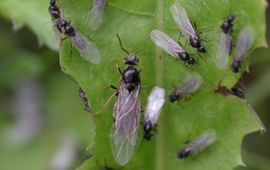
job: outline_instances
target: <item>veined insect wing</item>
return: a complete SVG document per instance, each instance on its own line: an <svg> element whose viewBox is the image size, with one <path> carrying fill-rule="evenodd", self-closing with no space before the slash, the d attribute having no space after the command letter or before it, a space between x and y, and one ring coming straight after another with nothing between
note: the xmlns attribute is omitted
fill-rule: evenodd
<svg viewBox="0 0 270 170"><path fill-rule="evenodd" d="M215 142L216 142L217 138L216 131L215 129L209 129L205 131L190 144L194 147L194 149L193 153L197 153L202 151L206 149L207 147L211 145Z"/></svg>
<svg viewBox="0 0 270 170"><path fill-rule="evenodd" d="M121 165L125 165L131 158L133 154L136 145L138 141L138 131L139 127L140 111L141 107L139 98L140 90L140 85L136 86L135 89L130 92L125 88L125 84L121 79L121 81L118 93L117 102L115 103L113 116L115 121L111 130L110 135L111 145L113 154L116 161Z"/></svg>
<svg viewBox="0 0 270 170"><path fill-rule="evenodd" d="M202 80L201 76L197 73L193 72L194 73L190 73L185 76L183 82L182 80L182 84L174 88L174 89L170 95L169 98L171 102L174 102L183 98L190 93L192 93L196 91L201 85L202 84Z"/></svg>
<svg viewBox="0 0 270 170"><path fill-rule="evenodd" d="M239 35L237 44L236 49L236 54L235 59L239 61L243 61L242 60L244 56L246 52L247 53L249 49L250 49L253 44L255 35L255 31L254 31L253 27L249 26L245 26L241 31Z"/></svg>
<svg viewBox="0 0 270 170"><path fill-rule="evenodd" d="M153 30L150 35L151 38L154 43L164 51L174 57L178 58L179 54L185 52L185 51L182 47L166 34L164 32L157 30Z"/></svg>
<svg viewBox="0 0 270 170"><path fill-rule="evenodd" d="M179 28L180 30L186 37L188 40L191 37L197 39L199 39L189 19L185 10L181 5L180 3L176 2L170 7L171 14L175 22Z"/></svg>
<svg viewBox="0 0 270 170"><path fill-rule="evenodd" d="M232 39L231 35L221 32L220 35L219 43L217 48L216 57L216 66L220 69L225 69L228 63L228 60L231 49L232 43Z"/></svg>
<svg viewBox="0 0 270 170"><path fill-rule="evenodd" d="M180 152L180 153L182 152L183 157L184 155L189 156L191 154L195 154L200 152L204 150L209 146L216 142L217 138L216 130L214 129L209 129L205 131L195 139L185 146ZM184 153L187 152L186 154ZM177 154L180 155L182 154Z"/></svg>
<svg viewBox="0 0 270 170"><path fill-rule="evenodd" d="M75 36L69 36L70 39L72 43L77 49L80 53L82 58L92 63L96 64L100 63L101 57L100 58L100 53L98 49L95 44L91 42L82 34L76 31L75 34Z"/></svg>
<svg viewBox="0 0 270 170"><path fill-rule="evenodd" d="M93 31L94 29L94 31L98 29L101 24L103 20L103 17L106 4L106 0L93 0L92 7L89 12L88 16L89 26Z"/></svg>
<svg viewBox="0 0 270 170"><path fill-rule="evenodd" d="M198 73L194 72L192 73L190 73L186 75L183 81L184 87L185 85L187 87L187 91L190 93L194 92L201 86L202 82L202 78Z"/></svg>

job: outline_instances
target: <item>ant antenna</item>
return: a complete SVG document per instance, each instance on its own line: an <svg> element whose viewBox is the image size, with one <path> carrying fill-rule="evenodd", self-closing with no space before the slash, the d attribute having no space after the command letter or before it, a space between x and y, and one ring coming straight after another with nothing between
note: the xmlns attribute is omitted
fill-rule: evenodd
<svg viewBox="0 0 270 170"><path fill-rule="evenodd" d="M117 34L117 38L118 38L121 49L128 54L130 53L122 46L122 43L118 33Z"/></svg>
<svg viewBox="0 0 270 170"><path fill-rule="evenodd" d="M232 13L232 4L230 0L229 2L229 15L233 14Z"/></svg>

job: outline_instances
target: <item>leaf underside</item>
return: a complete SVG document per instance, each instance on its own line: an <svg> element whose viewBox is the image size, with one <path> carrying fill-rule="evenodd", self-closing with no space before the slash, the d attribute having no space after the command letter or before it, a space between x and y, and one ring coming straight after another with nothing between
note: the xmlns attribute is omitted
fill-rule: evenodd
<svg viewBox="0 0 270 170"><path fill-rule="evenodd" d="M171 104L167 100L164 106L158 124L158 134L154 136L150 142L141 139L130 162L119 169L154 169L158 170L169 169L187 169L192 170L201 169L214 170L218 169L223 170L232 169L241 164L241 144L244 135L258 130L260 126L252 116L245 101L233 96L223 96L215 92L220 81L229 88L236 84L240 76L248 67L248 59L244 60L240 73L236 74L231 72L229 67L225 70L219 70L215 64L215 54L220 31L219 27L225 17L231 13L237 16L234 26L233 43L236 44L238 34L243 26L252 25L256 31L256 40L251 52L257 47L264 45L265 29L265 19L264 12L266 5L263 0L246 2L245 0L227 1L204 0L202 5L200 0L195 1L183 0L179 1L185 8L192 21L196 22L198 30L202 30L201 38L205 39L204 44L208 52L201 57L195 54L194 57L198 60L198 65L190 67L162 52L155 46L149 38L149 33L154 29L162 30L176 40L179 38L179 32L171 17L169 9L174 1L168 0L129 1L109 0L105 10L103 22L97 31L91 32L87 25L87 14L91 6L91 2L84 0L59 0L57 1L65 18L71 20L71 24L97 45L100 50L102 58L100 64L94 65L83 60L76 49L72 47L68 39L62 42L60 57L61 64L63 71L74 79L84 89L95 112L100 110L114 93L113 89L107 88L111 85L119 86L120 75L116 68L116 64L120 64L120 68L124 69L122 62L126 54L120 49L116 34L120 35L124 47L130 51L135 52L144 49L138 55L140 62L138 66L141 71L142 86L141 97L142 105L146 105L147 97L153 87L157 85L165 88L168 96L173 86L178 84L185 74L192 71L198 72L203 78L203 83L200 89L186 100ZM112 124L112 117L113 107L117 97L114 97L104 109L97 115L93 116L96 125L94 141L90 141L91 145L89 149L94 156L85 162L79 169L97 169L106 164L118 170L119 166L115 161L112 154L109 135ZM194 138L208 128L216 128L218 139L216 143L203 152L185 160L179 160L176 156L177 151L184 146L184 142ZM197 52L186 45L187 50L192 54ZM182 44L186 41L180 37ZM142 122L140 129L142 135ZM231 55L229 62L233 59Z"/></svg>

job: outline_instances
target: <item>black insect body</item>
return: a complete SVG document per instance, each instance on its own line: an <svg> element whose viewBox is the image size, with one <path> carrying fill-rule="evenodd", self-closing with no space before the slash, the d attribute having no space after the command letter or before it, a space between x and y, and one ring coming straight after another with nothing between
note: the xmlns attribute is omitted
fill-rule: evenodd
<svg viewBox="0 0 270 170"><path fill-rule="evenodd" d="M183 148L180 152L177 153L177 157L180 159L182 159L186 158L190 156L192 152L192 148L186 147L187 148Z"/></svg>
<svg viewBox="0 0 270 170"><path fill-rule="evenodd" d="M81 87L79 90L79 95L84 104L85 110L91 113L92 111L89 105L88 100L88 99L85 93L82 89Z"/></svg>
<svg viewBox="0 0 270 170"><path fill-rule="evenodd" d="M128 91L130 92L137 86L140 82L140 77L139 73L137 69L131 66L129 66L123 71L122 78Z"/></svg>
<svg viewBox="0 0 270 170"><path fill-rule="evenodd" d="M175 22L184 36L188 39L191 46L197 49L197 51L201 53L205 53L206 51L205 47L201 44L201 40L198 34L191 23L184 8L177 2L176 2L170 7L171 14ZM194 23L195 27L196 29L196 25Z"/></svg>
<svg viewBox="0 0 270 170"><path fill-rule="evenodd" d="M148 141L149 141L153 135L157 133L157 124L159 117L161 113L162 108L165 102L165 89L157 86L155 86L152 90L149 96L148 95L148 100L144 116L145 117L144 122L145 120L144 127L144 133L145 131L144 138Z"/></svg>
<svg viewBox="0 0 270 170"><path fill-rule="evenodd" d="M153 133L157 132L157 124L153 125L151 121L147 121L147 123L146 121L143 127L144 129L145 134L144 132L144 139L148 141L152 139L150 138L155 134Z"/></svg>
<svg viewBox="0 0 270 170"><path fill-rule="evenodd" d="M205 53L206 51L205 47L202 46L201 41L198 35L197 36L197 33L195 37L190 37L189 42L190 40L190 45L195 48L196 48L198 52Z"/></svg>
<svg viewBox="0 0 270 170"><path fill-rule="evenodd" d="M255 35L255 31L254 31L253 27L249 26L245 26L241 31L239 35L237 44L236 49L236 53L234 59L233 59L231 67L233 72L235 73L239 72L239 70L241 66L241 64L245 55L250 49L254 42Z"/></svg>
<svg viewBox="0 0 270 170"><path fill-rule="evenodd" d="M232 87L231 90L234 95L239 97L240 98L245 99L245 94L244 93L240 88L236 87Z"/></svg>
<svg viewBox="0 0 270 170"><path fill-rule="evenodd" d="M59 9L56 5L56 4L55 0L51 0L50 3L50 5L48 9L50 14L53 19L59 19L61 16L60 10Z"/></svg>
<svg viewBox="0 0 270 170"><path fill-rule="evenodd" d="M183 61L189 64L189 65L193 65L197 63L196 62L195 59L188 54L182 47L166 34L164 32L157 30L153 30L150 35L153 42L164 51L174 57Z"/></svg>
<svg viewBox="0 0 270 170"><path fill-rule="evenodd" d="M243 90L238 87L235 86L230 89L227 89L229 88L223 86L219 86L217 90L214 92L217 92L223 95L224 96L226 96L233 95L243 99L245 99L245 95L243 91Z"/></svg>
<svg viewBox="0 0 270 170"><path fill-rule="evenodd" d="M138 140L137 139L138 135L141 110L140 95L140 73L135 67L139 60L135 54L129 53L127 57L125 58L124 62L127 66L123 72L118 68L119 71L122 76L121 78L120 85L117 92L117 100L114 106L113 115L113 125L110 132L110 137L112 152L114 157L118 164L125 165L131 158L134 152L134 150ZM119 36L118 36L121 47L123 49L121 42ZM124 51L128 53L125 49Z"/></svg>
<svg viewBox="0 0 270 170"><path fill-rule="evenodd" d="M190 65L192 65L196 64L196 63L195 59L188 54L189 53L183 52L178 52L178 55L179 59L183 60L184 61Z"/></svg>
<svg viewBox="0 0 270 170"><path fill-rule="evenodd" d="M120 70L120 72L122 75L122 79L124 82L127 90L130 92L137 86L140 84L140 72L133 66L137 65L138 61L139 61L135 54L131 53L125 58L124 63L128 65L123 72L123 74Z"/></svg>
<svg viewBox="0 0 270 170"><path fill-rule="evenodd" d="M65 20L60 20L57 24L57 26L56 24L58 31L59 29L59 32L64 34L69 37L72 37L76 35L76 33L74 29L70 24L71 23Z"/></svg>
<svg viewBox="0 0 270 170"><path fill-rule="evenodd" d="M238 73L241 66L241 61L237 59L234 59L232 63L232 70L234 73Z"/></svg>
<svg viewBox="0 0 270 170"><path fill-rule="evenodd" d="M152 129L152 125L151 121L147 121L144 125L144 133L145 131L144 137L146 140L150 140L152 135L151 133Z"/></svg>
<svg viewBox="0 0 270 170"><path fill-rule="evenodd" d="M57 28L59 32L65 34L67 36L75 36L75 32L74 28L69 24L71 23L65 20L65 19L61 17L61 13L59 9L56 5L56 1L54 0L52 0L50 1L49 12L51 16L54 21L54 23Z"/></svg>
<svg viewBox="0 0 270 170"><path fill-rule="evenodd" d="M229 15L224 21L221 26L220 26L224 33L227 34L229 33L230 35L233 31L233 22L235 19L235 15Z"/></svg>

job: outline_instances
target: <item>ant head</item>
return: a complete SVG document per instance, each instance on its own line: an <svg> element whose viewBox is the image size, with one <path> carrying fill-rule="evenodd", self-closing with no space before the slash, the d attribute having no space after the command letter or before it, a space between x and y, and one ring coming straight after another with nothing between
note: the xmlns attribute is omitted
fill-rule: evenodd
<svg viewBox="0 0 270 170"><path fill-rule="evenodd" d="M152 128L152 124L151 121L147 121L146 123L145 121L144 128L145 133L149 133L150 132Z"/></svg>
<svg viewBox="0 0 270 170"><path fill-rule="evenodd" d="M152 136L153 135L149 133L145 133L144 135L144 139L148 141L150 141Z"/></svg>
<svg viewBox="0 0 270 170"><path fill-rule="evenodd" d="M229 15L227 18L227 19L229 22L233 22L235 19L235 15Z"/></svg>
<svg viewBox="0 0 270 170"><path fill-rule="evenodd" d="M179 152L177 154L178 158L183 159L190 155L191 153L191 149L189 148L185 148L183 149Z"/></svg>
<svg viewBox="0 0 270 170"><path fill-rule="evenodd" d="M169 98L170 102L174 102L178 99L178 95L177 95L173 93L171 94L170 94Z"/></svg>
<svg viewBox="0 0 270 170"><path fill-rule="evenodd" d="M196 64L196 62L194 58L193 57L189 57L189 59L187 61L188 64L192 65Z"/></svg>
<svg viewBox="0 0 270 170"><path fill-rule="evenodd" d="M232 70L234 73L238 73L239 71L239 67L240 69L241 64L239 60L233 60L233 62L231 68L232 66Z"/></svg>
<svg viewBox="0 0 270 170"><path fill-rule="evenodd" d="M124 59L124 63L128 65L137 65L139 61L138 57L133 53L132 53L128 54L128 56Z"/></svg>
<svg viewBox="0 0 270 170"><path fill-rule="evenodd" d="M189 59L190 58L188 53L184 52L178 52L178 56L180 59L185 61Z"/></svg>
<svg viewBox="0 0 270 170"><path fill-rule="evenodd" d="M57 3L56 2L55 0L50 0L50 5L53 6Z"/></svg>
<svg viewBox="0 0 270 170"><path fill-rule="evenodd" d="M197 52L205 53L206 51L206 49L202 46L200 46L197 50L199 51Z"/></svg>

